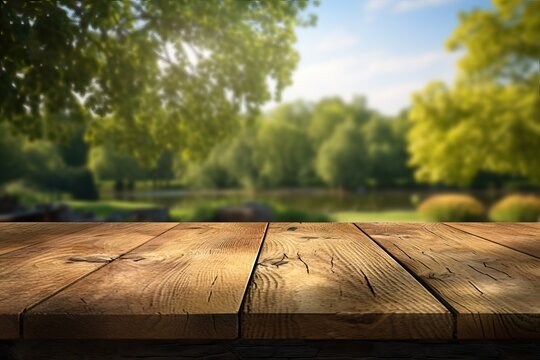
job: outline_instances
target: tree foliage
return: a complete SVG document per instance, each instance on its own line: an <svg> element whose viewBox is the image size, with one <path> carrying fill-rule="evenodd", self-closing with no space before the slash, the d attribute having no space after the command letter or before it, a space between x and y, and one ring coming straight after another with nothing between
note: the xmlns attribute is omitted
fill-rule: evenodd
<svg viewBox="0 0 540 360"><path fill-rule="evenodd" d="M239 111L255 114L260 105L274 97L279 98L281 92L291 81L291 75L299 56L293 48L296 26L311 24L314 18L303 14L309 4L307 0L281 1L245 1L241 0L203 1L180 0L174 1L103 0L91 1L17 1L1 0L0 5L0 120L9 122L20 132L36 138L44 136L51 138L61 137L84 121L88 124L87 138L95 143L112 142L143 161L152 162L166 149L180 150L186 155L202 152L234 126Z"/></svg>
<svg viewBox="0 0 540 360"><path fill-rule="evenodd" d="M323 181L332 187L336 187L350 189L354 189L365 186L368 175L367 167L368 159L365 143L359 128L355 124L351 119L339 125L328 140L323 143L318 153L316 161L316 166L317 172Z"/></svg>
<svg viewBox="0 0 540 360"><path fill-rule="evenodd" d="M238 134L215 147L205 162L190 164L185 178L189 185L200 187L237 187L260 188L326 186L353 190L368 186L391 186L410 181L411 174L406 165L405 135L408 127L407 117L403 114L395 118L384 117L367 108L364 99L357 98L350 102L335 98L327 98L315 103L299 102L284 104L257 121L246 125Z"/></svg>
<svg viewBox="0 0 540 360"><path fill-rule="evenodd" d="M459 63L460 73L453 85L449 86L439 82L433 82L414 96L411 112L412 128L409 134L409 148L411 155L411 164L417 167L416 178L431 183L442 183L468 185L482 172L487 172L523 176L534 182L540 182L540 98L538 79L540 52L540 1L494 0L494 9L473 11L460 16L460 23L449 40L448 45L450 49L461 49L466 51Z"/></svg>

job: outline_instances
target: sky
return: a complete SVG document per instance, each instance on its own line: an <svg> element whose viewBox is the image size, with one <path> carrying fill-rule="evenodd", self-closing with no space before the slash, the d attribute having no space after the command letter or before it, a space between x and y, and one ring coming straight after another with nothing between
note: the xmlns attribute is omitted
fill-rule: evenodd
<svg viewBox="0 0 540 360"><path fill-rule="evenodd" d="M429 81L437 79L451 82L456 72L455 64L460 54L448 52L443 45L458 23L458 13L476 8L491 8L490 0L322 0L320 5L312 10L318 17L317 26L297 29L298 41L296 47L300 54L301 59L293 76L293 84L285 90L282 96L282 103L300 99L316 101L325 96L339 96L347 100L356 95L362 95L367 98L369 106L387 115L393 115L409 105L412 93L423 88ZM275 107L276 103L267 104L267 110Z"/></svg>

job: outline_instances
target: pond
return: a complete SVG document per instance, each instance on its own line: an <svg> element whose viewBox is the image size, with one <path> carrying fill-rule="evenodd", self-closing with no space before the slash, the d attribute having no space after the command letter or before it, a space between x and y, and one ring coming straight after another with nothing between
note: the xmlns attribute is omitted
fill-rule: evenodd
<svg viewBox="0 0 540 360"><path fill-rule="evenodd" d="M395 210L413 210L421 200L438 191L417 190L374 190L362 192L346 193L328 190L300 189L284 189L282 190L267 190L254 192L238 190L202 191L170 190L138 191L121 194L120 199L129 201L150 202L166 207L189 208L189 209L232 204L243 204L249 202L263 203L279 207L314 212L328 213L344 211L373 212ZM500 197L501 193L483 191L472 194L488 205ZM119 197L109 192L105 197L118 199Z"/></svg>

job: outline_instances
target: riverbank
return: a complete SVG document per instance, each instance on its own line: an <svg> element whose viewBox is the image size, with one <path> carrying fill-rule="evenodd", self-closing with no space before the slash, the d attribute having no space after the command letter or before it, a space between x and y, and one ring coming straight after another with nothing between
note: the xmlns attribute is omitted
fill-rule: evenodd
<svg viewBox="0 0 540 360"><path fill-rule="evenodd" d="M297 220L301 215L305 216L307 220L315 221L319 220L324 221L352 222L357 221L397 221L401 222L422 221L422 219L416 211L412 210L378 211L350 211L328 212L310 212L305 210L280 208L277 212L278 217L283 221L287 221L290 214L291 220ZM85 212L89 211L94 213L97 218L105 218L114 213L153 208L160 205L150 202L141 202L110 200L103 200L101 201L66 201L66 204L75 210ZM169 209L169 216L172 221L205 221L209 214L200 207L173 207ZM210 211L214 204L210 204L208 211Z"/></svg>

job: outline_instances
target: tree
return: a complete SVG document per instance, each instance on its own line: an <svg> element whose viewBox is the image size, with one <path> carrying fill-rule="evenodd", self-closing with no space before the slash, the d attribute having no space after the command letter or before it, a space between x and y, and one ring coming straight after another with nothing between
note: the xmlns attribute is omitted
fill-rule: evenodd
<svg viewBox="0 0 540 360"><path fill-rule="evenodd" d="M45 140L39 140L29 141L27 140L22 143L21 149L23 154L24 168L24 179L36 185L42 189L60 191L66 191L70 190L70 173L68 168L65 164L56 146L50 142Z"/></svg>
<svg viewBox="0 0 540 360"><path fill-rule="evenodd" d="M375 114L362 126L362 133L366 148L366 156L368 160L366 171L369 175L370 179L378 186L383 186L394 185L408 181L411 177L411 172L407 165L408 154L406 150L405 133L406 135L408 125L406 115L403 113L394 118L388 118Z"/></svg>
<svg viewBox="0 0 540 360"><path fill-rule="evenodd" d="M483 10L477 9L470 12L460 14L460 23L448 40L446 45L451 50L465 50L465 55L459 60L459 68L470 78L474 77L480 80L501 80L515 82L529 82L532 77L537 85L538 66L540 62L540 2L524 0L493 0L494 10Z"/></svg>
<svg viewBox="0 0 540 360"><path fill-rule="evenodd" d="M460 85L451 88L438 81L427 86L423 92L414 96L411 118L414 124L409 134L411 157L411 163L418 166L416 174L419 179L434 183L442 183L468 185L482 171L521 175L540 182L540 109L536 104L536 94L524 92L520 85L500 85L494 84L475 87Z"/></svg>
<svg viewBox="0 0 540 360"><path fill-rule="evenodd" d="M369 175L367 167L368 161L368 157L362 134L358 125L351 120L348 120L337 127L335 131L323 144L319 149L316 160L316 169L319 176L330 186L344 188L350 190L365 186Z"/></svg>
<svg viewBox="0 0 540 360"><path fill-rule="evenodd" d="M123 188L125 183L143 179L147 175L145 170L134 157L128 154L120 152L113 147L112 143L100 146L91 148L89 155L88 166L99 181L108 180L114 180L118 189Z"/></svg>
<svg viewBox="0 0 540 360"><path fill-rule="evenodd" d="M307 136L304 128L297 127L281 119L272 121L262 122L257 135L256 162L259 166L259 174L262 185L274 187L288 187L297 186L305 182L309 182L309 178L313 173L310 160L313 158L313 153L312 146Z"/></svg>
<svg viewBox="0 0 540 360"><path fill-rule="evenodd" d="M0 186L17 179L23 175L25 169L23 161L23 155L20 138L12 134L9 128L9 124L0 124Z"/></svg>
<svg viewBox="0 0 540 360"><path fill-rule="evenodd" d="M408 137L412 163L417 169L416 178L426 182L469 185L477 175L486 172L523 176L534 182L540 182L540 102L537 74L534 69L540 59L540 1L494 0L494 9L473 11L460 17L460 24L448 42L449 49L462 49L466 51L459 63L460 73L453 86L448 86L440 82L434 82L414 96L410 115L412 127Z"/></svg>
<svg viewBox="0 0 540 360"><path fill-rule="evenodd" d="M348 120L352 119L353 114L352 113L345 102L340 98L335 97L331 98L324 98L315 104L312 117L308 131L310 138L314 144L322 144L334 131L338 126Z"/></svg>
<svg viewBox="0 0 540 360"><path fill-rule="evenodd" d="M87 139L95 144L111 142L145 162L156 161L164 149L176 149L188 155L204 152L216 139L224 136L235 123L236 116L241 110L254 115L259 106L273 97L279 99L281 91L291 82L291 74L299 58L293 47L296 26L313 24L313 16L302 16L309 4L308 0L282 1L245 1L241 0L207 1L180 0L176 1L45 1L33 2L0 0L0 83L0 120L8 121L20 132L33 137L60 138L83 121L88 124Z"/></svg>

